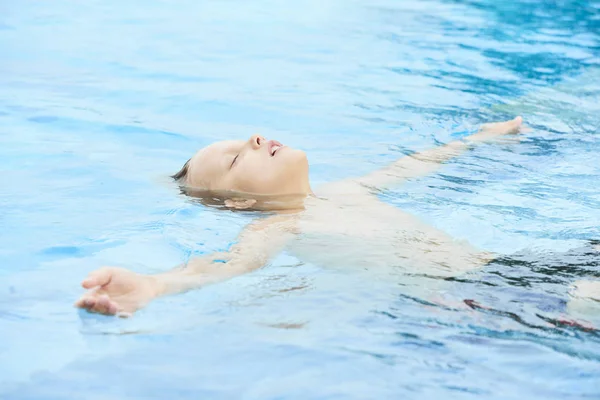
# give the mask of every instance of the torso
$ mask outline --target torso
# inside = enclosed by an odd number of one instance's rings
[[[380,201],[365,189],[352,182],[341,182],[327,187],[319,193],[321,197],[309,199],[297,226],[299,232],[289,247],[290,251],[303,260],[315,263],[319,265],[368,268],[379,267],[392,267],[405,272],[443,276],[456,275],[480,266],[491,258],[491,254],[482,252],[464,241],[457,241],[445,233],[425,223],[416,217]]]

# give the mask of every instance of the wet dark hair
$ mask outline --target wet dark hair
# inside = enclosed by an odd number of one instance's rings
[[[179,181],[183,179],[187,176],[189,168],[189,164],[191,160],[192,159],[188,159],[181,169],[181,170],[171,176],[174,180]]]

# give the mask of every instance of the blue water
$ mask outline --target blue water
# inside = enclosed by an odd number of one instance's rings
[[[160,300],[127,321],[77,312],[71,305],[82,292],[78,283],[88,272],[102,265],[117,265],[148,273],[167,270],[194,255],[224,249],[252,216],[209,209],[182,196],[166,176],[177,171],[194,150],[219,139],[246,137],[257,132],[308,151],[313,185],[364,174],[409,152],[425,149],[467,134],[481,123],[522,114],[532,128],[520,144],[483,146],[446,165],[440,172],[381,194],[382,199],[417,215],[437,227],[484,248],[502,253],[566,251],[600,235],[600,136],[600,3],[596,1],[449,1],[337,0],[325,1],[29,1],[0,2],[0,399],[329,399],[472,398],[499,399],[600,398],[600,336],[595,332],[549,322],[563,313],[564,287],[583,276],[579,270],[540,269],[533,272],[520,269],[494,287],[457,282],[456,299],[472,298],[496,311],[454,309],[434,306],[402,293],[402,281],[304,262],[285,252],[264,269],[219,285]],[[600,275],[600,266],[592,263],[587,276]]]

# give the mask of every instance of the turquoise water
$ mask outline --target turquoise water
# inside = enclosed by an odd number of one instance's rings
[[[0,11],[0,399],[232,399],[369,399],[408,398],[563,399],[600,397],[600,337],[597,332],[552,322],[563,313],[564,288],[575,279],[600,275],[598,262],[590,259],[586,268],[518,268],[509,266],[501,273],[485,272],[495,286],[456,281],[455,300],[473,299],[486,306],[468,311],[434,306],[402,293],[402,281],[304,262],[285,252],[256,273],[197,291],[159,300],[128,321],[79,313],[71,305],[81,293],[80,279],[101,265],[118,265],[149,273],[166,270],[192,256],[225,248],[252,216],[210,209],[186,199],[168,179],[196,149],[218,139],[246,137],[257,132],[308,151],[314,185],[369,172],[408,152],[425,149],[472,131],[478,124],[522,114],[532,129],[520,144],[483,146],[446,165],[440,172],[381,194],[382,199],[415,214],[439,228],[482,247],[507,254],[528,250],[543,260],[548,254],[581,246],[587,239],[600,238],[600,167],[598,163],[600,112],[600,3],[592,1],[358,1],[187,1],[2,2]]]

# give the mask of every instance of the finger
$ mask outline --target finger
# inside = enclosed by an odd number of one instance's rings
[[[78,300],[76,301],[75,306],[79,308],[83,308],[89,310],[94,307],[95,303],[96,305],[96,301],[93,297],[87,296],[83,296]]]
[[[502,124],[502,129],[504,129],[504,134],[518,134],[522,125],[523,120],[521,116],[519,116],[515,118]]]
[[[118,312],[118,307],[117,303],[113,301],[106,295],[101,295],[93,308],[94,312],[106,315],[114,315]]]
[[[74,304],[74,306],[78,308],[84,308],[84,297],[80,297]]]
[[[98,298],[94,306],[93,307],[93,311],[100,314],[107,314],[108,310],[110,306],[110,301],[107,296],[103,295]]]
[[[517,117],[513,119],[513,121],[516,125],[520,126],[522,124],[523,120],[524,119],[520,116],[517,116]]]
[[[91,272],[86,279],[82,282],[82,286],[87,289],[90,289],[97,286],[103,286],[109,283],[112,277],[112,271],[107,268],[101,268],[101,269]]]
[[[522,132],[523,124],[523,118],[520,116],[518,116],[512,121],[513,123],[512,129],[510,133],[515,134],[520,133]]]
[[[115,315],[117,312],[119,307],[115,301],[111,300],[108,296],[104,295],[102,296],[101,297],[101,301],[105,308],[105,313],[109,315]]]
[[[107,309],[107,313],[110,315],[116,315],[118,312],[118,308],[117,304],[111,301],[108,308]]]

